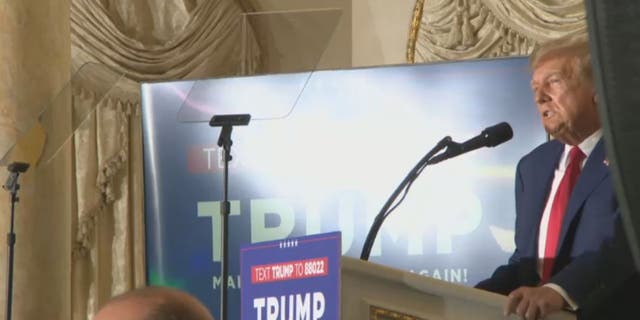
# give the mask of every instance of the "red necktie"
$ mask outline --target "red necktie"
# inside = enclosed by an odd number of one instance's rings
[[[545,248],[545,253],[543,258],[542,277],[542,282],[545,283],[549,280],[553,268],[564,215],[568,204],[571,193],[581,171],[580,166],[585,157],[584,153],[577,147],[571,147],[569,158],[569,163],[556,192],[553,202],[549,219],[546,237]]]

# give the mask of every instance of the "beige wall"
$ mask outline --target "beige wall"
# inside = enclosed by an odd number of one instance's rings
[[[280,23],[275,22],[262,25],[255,25],[262,49],[272,54],[266,61],[267,67],[263,72],[289,72],[299,70],[344,68],[351,66],[351,44],[352,40],[351,23],[352,19],[351,6],[351,0],[245,0],[258,12],[304,11],[298,13],[278,14]],[[324,9],[339,9],[340,14],[324,13],[319,12],[315,15],[308,12],[316,10],[322,11]],[[291,20],[283,22],[285,16],[289,16]],[[332,35],[324,40],[323,35]]]
[[[342,68],[405,63],[407,36],[415,2],[414,0],[284,0],[244,0],[249,3],[258,11],[307,10],[326,8],[340,8],[343,14],[331,38],[326,45],[326,49],[319,58],[318,69]],[[301,54],[310,55],[309,51],[305,51],[304,43],[297,40],[306,38],[311,42],[316,40],[308,35],[319,28],[311,21],[299,21],[306,22],[307,29],[302,27],[306,23],[300,23],[295,28],[277,27],[272,28],[277,36],[294,39],[290,40],[288,46],[268,49],[282,52],[286,50],[302,50]],[[290,71],[300,64],[300,61],[290,61],[289,64],[276,61],[277,56],[267,61],[271,72],[283,72]]]
[[[14,139],[30,125],[43,106],[62,88],[69,78],[70,58],[69,13],[69,0],[0,0],[0,79],[0,150],[6,150]],[[54,206],[38,208],[38,203],[44,203],[35,196],[35,170],[31,169],[21,180],[22,188],[19,194],[21,200],[18,205],[15,226],[16,235],[13,310],[13,319],[69,319],[70,240],[68,236],[70,224],[69,210],[53,210]],[[9,214],[9,193],[0,189],[0,236],[3,240],[0,252],[0,312],[4,319],[5,309],[5,271],[7,251],[4,239],[8,230]],[[69,172],[63,167],[53,172],[57,179],[69,180]],[[5,182],[6,174],[3,166],[0,176],[1,184]],[[56,195],[61,198],[53,189],[45,190],[52,198]]]
[[[353,20],[353,67],[406,63],[406,46],[415,0],[352,0]]]

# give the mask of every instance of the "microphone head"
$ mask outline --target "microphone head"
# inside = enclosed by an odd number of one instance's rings
[[[485,145],[489,147],[493,147],[498,145],[509,140],[513,137],[513,132],[511,127],[507,122],[502,122],[490,127],[488,127],[481,132],[485,141]]]
[[[29,165],[28,163],[18,162],[13,162],[7,167],[8,171],[9,171],[13,173],[22,173],[26,172],[29,167]]]

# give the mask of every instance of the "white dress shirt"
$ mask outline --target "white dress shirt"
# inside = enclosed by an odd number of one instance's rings
[[[563,177],[568,164],[569,153],[572,146],[568,145],[565,145],[564,150],[554,174],[551,189],[546,202],[540,224],[538,240],[538,250],[537,271],[540,276],[542,273],[542,268],[545,251],[546,240],[549,220],[553,201],[559,185]],[[591,153],[602,136],[602,131],[599,129],[581,143],[578,146],[585,156],[585,158],[579,167],[583,168]],[[549,283],[544,285],[553,289],[561,295],[574,311],[578,306],[568,295],[565,290],[556,284]]]

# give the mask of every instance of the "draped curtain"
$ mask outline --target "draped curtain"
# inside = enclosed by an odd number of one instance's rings
[[[460,60],[506,56],[528,55],[537,43],[572,33],[586,32],[586,17],[582,0],[417,0],[410,28],[407,50],[407,62],[427,62],[447,60]]]
[[[73,119],[77,129],[73,140],[74,200],[74,215],[71,228],[73,245],[71,279],[72,300],[71,305],[73,319],[89,319],[109,297],[145,283],[144,242],[143,181],[139,84],[143,81],[154,81],[252,74],[259,64],[259,49],[251,28],[243,18],[243,11],[237,0],[72,0],[70,13],[72,66],[74,73],[71,84],[73,109],[81,119]]]

